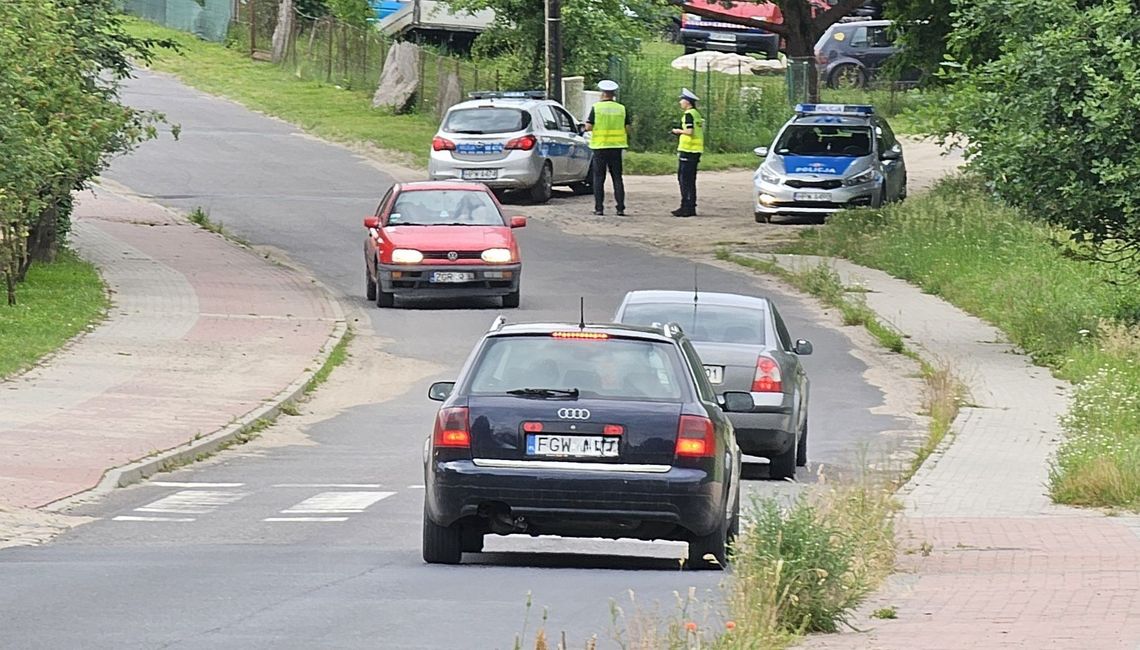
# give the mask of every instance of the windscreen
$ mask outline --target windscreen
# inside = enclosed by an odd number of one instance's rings
[[[870,155],[872,148],[871,128],[864,126],[823,125],[805,125],[790,125],[782,134],[775,148],[778,155],[860,157]]]
[[[765,344],[764,327],[766,313],[762,308],[752,309],[729,306],[702,304],[698,301],[696,308],[691,304],[673,303],[637,303],[627,305],[622,315],[622,322],[626,324],[648,326],[673,322],[678,323],[693,342],[717,342],[761,345]]]
[[[403,192],[398,196],[387,222],[388,226],[407,225],[464,225],[505,226],[502,215],[490,196],[482,190],[418,190]]]
[[[468,388],[471,394],[508,394],[529,389],[577,390],[580,398],[635,399],[658,401],[677,401],[682,397],[685,377],[677,349],[670,343],[611,338],[591,340],[561,339],[548,335],[500,337],[490,339],[479,359]]]
[[[520,131],[529,126],[530,120],[529,113],[520,109],[510,108],[487,107],[481,108],[456,109],[450,113],[443,128],[446,132],[465,134],[489,134],[508,133]]]

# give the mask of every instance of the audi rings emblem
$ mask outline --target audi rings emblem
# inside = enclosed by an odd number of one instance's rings
[[[455,261],[457,260],[459,256],[457,252],[453,251],[452,251],[447,254],[447,259],[451,261]]]
[[[590,412],[588,409],[580,408],[562,408],[557,411],[558,417],[564,419],[586,420],[590,418]]]

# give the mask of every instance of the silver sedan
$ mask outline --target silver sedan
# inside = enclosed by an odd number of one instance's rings
[[[770,477],[777,479],[793,479],[798,466],[806,466],[807,452],[809,380],[799,358],[812,352],[812,344],[804,339],[793,340],[775,304],[766,298],[725,293],[669,291],[635,291],[627,293],[614,318],[615,322],[636,325],[673,322],[679,324],[693,343],[713,387],[720,395],[727,391],[751,392],[755,406],[752,412],[729,414],[742,453],[770,459]]]

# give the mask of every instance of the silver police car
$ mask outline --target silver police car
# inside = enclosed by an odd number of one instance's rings
[[[531,200],[540,203],[548,201],[554,185],[568,185],[576,194],[590,193],[591,150],[579,122],[558,102],[547,99],[542,91],[470,92],[470,99],[449,108],[433,141],[429,164],[430,180],[457,180],[478,181],[495,190],[526,191]]]
[[[754,174],[753,201],[756,222],[769,222],[776,215],[822,219],[838,210],[851,207],[875,207],[905,198],[907,180],[902,148],[885,119],[875,114],[872,106],[833,104],[797,104],[793,118],[786,123],[777,136],[773,148],[757,147],[754,152],[764,159]]]

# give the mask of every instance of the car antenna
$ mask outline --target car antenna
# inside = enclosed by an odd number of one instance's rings
[[[580,296],[580,318],[579,327],[581,330],[585,330],[584,307],[584,296]]]
[[[692,320],[694,331],[696,327],[697,317],[697,309],[699,297],[698,272],[699,266],[694,263],[694,280],[693,303],[693,318]]]

